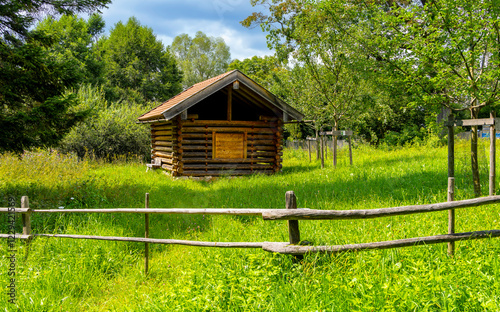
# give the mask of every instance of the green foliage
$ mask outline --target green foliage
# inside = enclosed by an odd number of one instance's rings
[[[55,146],[69,130],[73,125],[85,117],[87,112],[71,110],[77,103],[74,95],[64,93],[68,87],[75,86],[81,78],[78,64],[68,59],[67,52],[57,55],[47,52],[48,48],[54,44],[55,38],[45,35],[38,31],[30,31],[33,21],[44,13],[50,11],[60,14],[67,14],[83,12],[91,12],[103,7],[110,1],[106,0],[87,0],[83,1],[65,0],[36,1],[0,1],[0,64],[1,71],[0,80],[0,152],[7,151],[13,151],[20,153],[26,149],[39,146]]]
[[[168,311],[172,310],[195,311],[322,311],[422,310],[495,311],[500,308],[500,260],[492,256],[500,247],[499,238],[458,242],[455,257],[447,257],[445,244],[328,255],[307,255],[303,261],[295,262],[291,257],[247,249],[224,249],[178,246],[150,245],[150,276],[143,275],[144,244],[36,237],[31,243],[28,251],[26,245],[18,241],[16,274],[18,306],[8,305],[5,291],[0,296],[0,307],[9,311],[104,311]],[[145,172],[144,165],[133,163],[102,163],[41,151],[25,154],[21,159],[5,154],[0,160],[0,184],[0,206],[7,206],[7,196],[29,195],[31,208],[128,207],[143,207],[144,193],[150,193],[150,207],[220,207],[283,208],[285,191],[294,190],[298,197],[298,206],[316,209],[367,209],[446,201],[446,148],[405,147],[387,150],[360,145],[354,151],[354,165],[350,166],[345,148],[340,150],[338,167],[334,169],[330,163],[321,171],[319,161],[308,162],[307,151],[285,149],[283,173],[272,176],[258,175],[234,179],[222,178],[209,183],[191,180],[171,179],[158,171]],[[442,234],[447,232],[447,212],[361,220],[321,221],[300,221],[301,237],[318,245],[358,243]],[[150,237],[212,241],[288,241],[287,222],[267,221],[255,217],[150,215]],[[32,214],[33,232],[142,237],[144,233],[144,216],[128,214],[62,214],[58,215]],[[456,210],[457,232],[492,229],[500,227],[500,206],[492,205],[477,209],[471,208]],[[456,199],[470,198],[474,192],[469,179],[467,142],[458,141],[456,145]],[[481,175],[488,176],[488,140],[480,144]],[[1,245],[0,270],[8,270],[7,247]]]
[[[109,37],[101,38],[98,43],[100,54],[105,64],[105,85],[106,97],[110,102],[123,101],[142,103],[160,101],[165,101],[182,90],[181,86],[182,74],[178,69],[175,59],[156,37],[151,28],[141,25],[137,19],[132,17],[125,24],[118,22],[110,32]]]
[[[228,67],[228,71],[232,70],[237,69],[261,85],[269,90],[273,89],[279,81],[278,75],[285,70],[279,62],[276,57],[272,56],[266,56],[262,57],[254,56],[254,57],[245,59],[242,61],[236,59],[231,62]]]
[[[185,33],[175,37],[170,48],[184,74],[183,86],[186,88],[191,86],[198,82],[200,82],[225,72],[231,59],[229,48],[221,37],[209,37],[201,31],[198,31],[193,39]]]
[[[19,153],[28,148],[40,146],[53,146],[57,144],[73,125],[84,118],[88,112],[82,111],[70,111],[70,108],[77,104],[75,94],[63,94],[67,87],[74,85],[78,82],[78,77],[74,76],[74,64],[60,59],[47,53],[45,49],[50,38],[33,33],[31,38],[22,44],[9,45],[5,41],[0,42],[0,67],[2,71],[0,78],[0,151],[14,151]]]
[[[92,109],[92,115],[83,122],[74,127],[64,139],[61,143],[60,148],[62,152],[69,153],[67,152],[75,153],[81,158],[87,155],[102,159],[111,160],[121,156],[129,157],[136,156],[146,160],[150,158],[149,137],[149,129],[141,125],[135,123],[137,117],[147,109],[147,107],[135,104],[130,104],[125,102],[119,103],[116,102],[109,105],[105,99],[103,90],[98,88],[84,85],[80,89],[78,93],[79,99],[83,108],[88,109]]]
[[[14,0],[0,0],[0,34],[5,38],[19,37],[24,38],[29,37],[29,29],[37,18],[42,14],[46,13],[71,15],[77,13],[91,13],[106,7],[107,4],[111,3],[111,0],[34,0],[30,1]]]
[[[105,26],[104,21],[100,15],[95,14],[90,16],[87,21],[74,15],[64,15],[58,21],[52,17],[48,17],[41,22],[36,26],[36,30],[43,32],[52,38],[53,42],[48,50],[51,55],[68,63],[72,63],[73,76],[78,77],[78,81],[82,83],[103,84],[103,74],[104,64],[97,56],[95,52],[96,48],[94,44],[97,40],[97,36],[103,32]]]

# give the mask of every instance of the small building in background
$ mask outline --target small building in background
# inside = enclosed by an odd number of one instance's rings
[[[283,131],[283,122],[295,120],[301,121],[304,116],[296,110],[239,71],[233,70],[194,85],[138,118],[139,123],[149,124],[151,128],[152,163],[149,167],[160,167],[171,172],[173,176],[207,176],[230,175],[247,175],[255,173],[269,174],[278,172],[282,167]]]

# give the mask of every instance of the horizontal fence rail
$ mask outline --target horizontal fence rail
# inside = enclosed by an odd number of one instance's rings
[[[296,199],[294,192],[286,192],[286,209],[246,208],[210,208],[204,209],[182,208],[149,208],[149,198],[147,194],[146,208],[114,208],[104,209],[100,208],[74,209],[30,209],[27,197],[23,195],[22,208],[0,208],[0,212],[18,213],[23,215],[23,234],[0,234],[0,238],[21,239],[30,241],[33,237],[43,237],[98,240],[163,244],[171,244],[204,247],[231,248],[260,248],[266,251],[298,256],[309,253],[332,253],[363,250],[396,248],[427,244],[446,243],[470,239],[480,239],[500,237],[500,230],[492,230],[421,237],[369,243],[321,246],[312,246],[300,241],[300,234],[297,220],[326,220],[361,219],[434,212],[500,203],[500,196],[493,196],[457,201],[420,205],[416,205],[386,208],[358,210],[320,210],[305,208],[297,208]],[[288,226],[290,242],[210,242],[172,239],[161,239],[149,238],[149,214],[185,214],[261,216],[265,220],[288,220]],[[121,213],[144,214],[146,218],[146,237],[123,237],[63,234],[31,234],[31,216],[38,213]],[[146,262],[148,257],[146,252]]]

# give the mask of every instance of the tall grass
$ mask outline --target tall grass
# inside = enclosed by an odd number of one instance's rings
[[[458,242],[455,258],[446,256],[446,244],[333,255],[308,255],[298,264],[289,256],[267,253],[261,250],[215,249],[178,246],[151,245],[150,275],[143,275],[143,244],[36,238],[29,247],[18,241],[17,284],[18,306],[9,305],[4,291],[0,297],[0,306],[8,311],[205,311],[379,311],[442,311],[496,311],[500,309],[499,260],[494,256],[500,249],[499,239]],[[347,152],[341,149],[337,168],[332,167],[330,157],[323,171],[318,161],[309,162],[307,152],[298,150],[285,150],[283,172],[273,176],[257,175],[239,178],[222,178],[211,182],[172,179],[160,171],[145,172],[144,165],[126,162],[107,164],[58,155],[54,152],[38,151],[21,158],[5,155],[0,159],[0,187],[2,206],[7,206],[6,197],[28,195],[33,208],[122,207],[144,207],[144,193],[150,193],[150,207],[239,208],[283,208],[285,191],[294,190],[298,198],[298,206],[319,209],[366,209],[446,201],[446,148],[407,147],[390,150],[378,150],[368,146],[359,146],[354,152],[354,165],[350,167]],[[435,213],[362,220],[322,221],[300,221],[301,238],[318,244],[356,243],[441,234],[448,232],[446,211]],[[215,241],[287,241],[288,233],[285,221],[264,221],[256,217],[150,215],[150,237]],[[133,236],[144,236],[144,217],[139,215],[33,215],[33,232]],[[500,211],[496,205],[457,210],[457,232],[499,228]],[[457,199],[471,198],[473,193],[467,143],[460,141],[457,145]],[[480,157],[483,194],[487,192],[487,142],[481,142]],[[7,249],[3,243],[0,272],[7,272]]]

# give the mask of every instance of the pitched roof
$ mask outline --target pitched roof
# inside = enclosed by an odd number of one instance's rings
[[[157,107],[139,117],[137,122],[151,122],[152,120],[163,119],[169,120],[212,94],[220,90],[236,80],[242,83],[268,102],[289,115],[293,119],[300,120],[305,116],[296,110],[239,71],[234,70],[198,83],[171,98]]]

